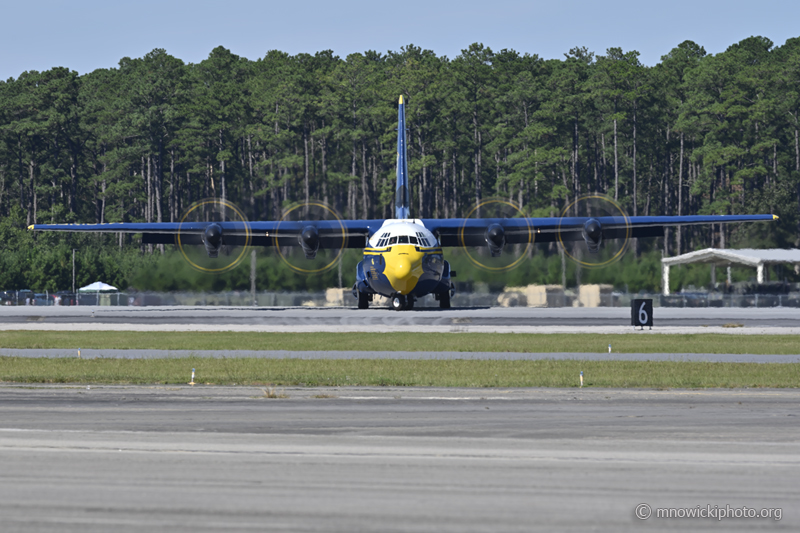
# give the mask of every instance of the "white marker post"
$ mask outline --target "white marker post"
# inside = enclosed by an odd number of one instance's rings
[[[192,386],[196,385],[195,384],[194,380],[195,376],[195,370],[193,367],[192,371],[191,380],[189,384]]]
[[[583,371],[581,371],[580,374],[580,388],[584,387],[583,386],[584,380],[583,374]]]
[[[612,347],[610,343],[608,346],[608,352],[610,355],[612,351]]]

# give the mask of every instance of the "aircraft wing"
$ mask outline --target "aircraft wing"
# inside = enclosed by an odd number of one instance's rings
[[[703,225],[736,222],[769,221],[778,219],[776,215],[764,214],[762,215],[708,215],[686,216],[642,216],[628,217],[624,216],[527,218],[479,219],[422,219],[425,226],[439,237],[442,246],[481,246],[487,244],[487,238],[492,238],[499,246],[501,242],[513,244],[520,243],[586,240],[591,245],[591,241],[598,243],[603,239],[612,239],[663,236],[665,226]]]
[[[763,214],[756,215],[639,216],[633,217],[616,216],[588,217],[422,219],[423,225],[439,237],[442,247],[481,246],[487,244],[487,234],[500,245],[500,241],[511,244],[519,243],[588,240],[617,239],[663,236],[665,226],[701,225],[736,222],[769,221],[777,219],[777,215]],[[301,246],[317,239],[320,248],[364,248],[369,237],[381,227],[385,220],[324,220],[318,221],[194,222],[180,223],[46,224],[31,225],[29,229],[39,231],[129,233],[142,235],[144,244],[175,244],[198,245],[207,242],[209,228],[216,224],[221,232],[223,244],[233,246],[249,244],[255,246]]]
[[[230,246],[239,246],[248,244],[254,246],[303,246],[302,239],[317,239],[321,248],[365,248],[368,237],[380,228],[384,220],[323,220],[321,221],[260,221],[244,223],[240,221],[211,222],[159,223],[60,224],[37,224],[29,226],[29,230],[44,231],[142,234],[142,242],[146,244],[168,244],[199,245],[215,238],[209,232],[213,225],[218,227],[223,244]]]

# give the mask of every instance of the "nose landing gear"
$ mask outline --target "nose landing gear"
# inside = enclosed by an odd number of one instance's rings
[[[414,303],[414,296],[409,296],[407,297],[403,295],[397,294],[391,298],[390,302],[392,309],[397,311],[404,310],[408,310],[413,309]]]

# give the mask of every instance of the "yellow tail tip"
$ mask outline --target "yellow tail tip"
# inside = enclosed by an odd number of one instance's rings
[[[773,215],[773,220],[778,220],[779,218],[779,216],[777,215]]]
[[[399,104],[404,104],[404,99],[402,95],[400,95],[399,100]]]
[[[34,229],[34,225],[29,225],[28,228],[28,230],[32,230]]]

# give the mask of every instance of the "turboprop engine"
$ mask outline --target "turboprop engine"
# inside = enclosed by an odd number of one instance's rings
[[[488,244],[492,257],[496,257],[500,256],[506,241],[505,232],[504,228],[498,224],[492,224],[487,228],[485,236],[486,243]]]
[[[596,219],[592,218],[587,220],[582,229],[582,235],[586,243],[589,253],[598,253],[602,241],[603,233],[601,223]]]
[[[315,259],[320,243],[319,235],[315,226],[306,226],[298,237],[298,242],[302,248],[306,259]]]
[[[219,224],[213,223],[206,227],[203,237],[204,245],[209,258],[216,258],[222,245],[222,229]]]

